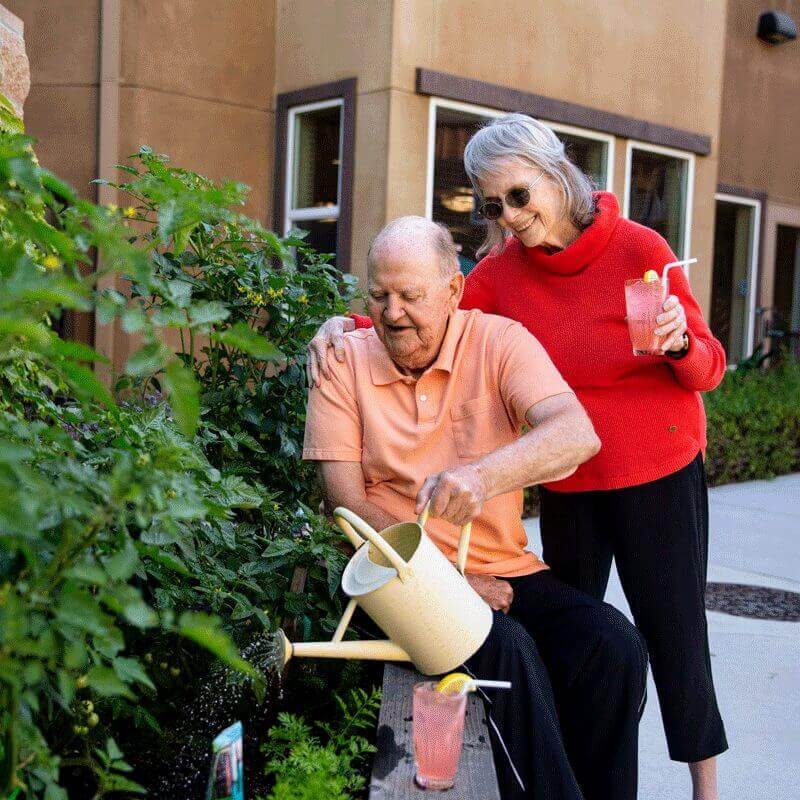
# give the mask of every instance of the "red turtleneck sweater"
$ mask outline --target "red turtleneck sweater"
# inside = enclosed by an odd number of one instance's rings
[[[504,249],[486,256],[467,277],[461,309],[474,308],[520,321],[541,342],[586,409],[603,446],[598,454],[566,479],[546,485],[556,491],[607,490],[631,486],[661,478],[689,464],[706,445],[705,414],[700,392],[714,389],[722,379],[726,364],[724,351],[707,326],[683,272],[678,267],[669,271],[670,293],[677,295],[687,314],[689,352],[678,361],[664,356],[633,356],[625,318],[624,280],[641,277],[648,268],[658,270],[676,258],[665,240],[653,230],[621,217],[617,200],[612,193],[597,192],[598,212],[592,224],[566,249],[549,255],[542,247],[526,248],[516,239],[509,240]],[[357,327],[370,326],[369,317],[356,317]]]

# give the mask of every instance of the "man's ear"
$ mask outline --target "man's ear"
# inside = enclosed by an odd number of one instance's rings
[[[459,307],[464,291],[465,283],[465,276],[459,271],[454,273],[449,282],[450,294],[450,311],[453,312]]]

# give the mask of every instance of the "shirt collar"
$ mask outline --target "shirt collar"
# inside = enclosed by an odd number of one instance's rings
[[[370,339],[369,345],[369,364],[372,381],[374,385],[386,385],[399,381],[409,381],[414,379],[410,376],[404,375],[392,361],[386,349],[373,329],[373,335]],[[427,368],[423,374],[427,374],[435,370],[440,370],[451,373],[453,368],[457,347],[466,324],[467,312],[457,310],[450,317],[445,335],[438,354],[433,363]]]

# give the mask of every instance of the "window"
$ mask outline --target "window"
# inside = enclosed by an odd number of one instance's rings
[[[655,230],[665,238],[679,258],[689,258],[691,209],[694,174],[694,156],[683,152],[629,141],[627,152],[624,215],[631,219]]]
[[[715,224],[710,326],[714,334],[724,345],[729,364],[737,363],[751,354],[754,343],[754,328],[757,287],[760,217],[761,213],[761,201],[725,194],[717,194]]]
[[[340,269],[347,270],[349,263],[355,81],[349,80],[278,96],[276,150],[275,228],[285,236],[292,228],[307,231],[306,241],[318,252],[335,254],[335,262]]]
[[[545,122],[545,124],[551,127],[564,144],[567,156],[587,175],[591,178],[598,189],[611,191],[613,186],[613,159],[614,137],[612,136]]]
[[[291,109],[289,116],[289,147],[287,165],[287,200],[283,234],[295,227],[309,232],[306,241],[319,252],[335,253],[339,212],[341,152],[342,144],[342,100],[334,100]]]
[[[463,156],[466,145],[471,136],[492,117],[502,116],[505,112],[453,101],[432,98],[430,107],[428,187],[427,216],[447,226],[459,248],[462,271],[467,275],[477,261],[476,253],[485,236],[485,225],[475,212],[475,200],[472,188],[463,166]],[[614,137],[561,125],[552,125],[545,121],[565,143],[567,155],[603,189],[610,188],[612,179]]]

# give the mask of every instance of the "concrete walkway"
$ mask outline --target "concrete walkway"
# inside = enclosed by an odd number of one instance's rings
[[[731,749],[719,758],[720,787],[722,800],[787,800],[800,797],[800,623],[752,620],[708,611],[708,617],[714,678]],[[710,490],[710,536],[709,581],[751,584],[800,591],[800,473],[776,479],[729,485]],[[692,800],[687,767],[669,761],[658,706],[658,699],[651,677],[648,702],[641,726],[639,799],[644,800]],[[630,617],[630,612],[614,571],[606,599]],[[530,548],[541,553],[538,519],[526,520]]]

